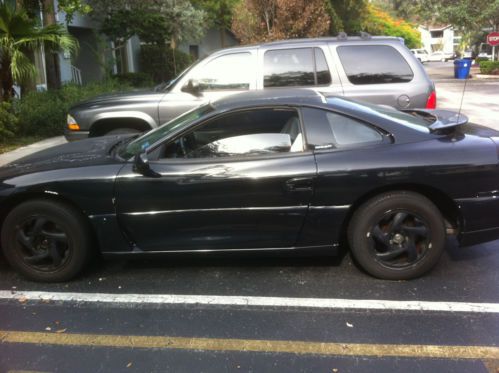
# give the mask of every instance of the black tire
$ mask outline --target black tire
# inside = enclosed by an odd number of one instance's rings
[[[132,134],[137,134],[143,132],[139,130],[131,128],[118,128],[110,131],[105,134],[106,136],[109,135],[113,135]]]
[[[7,216],[1,229],[1,243],[4,254],[11,266],[24,276],[31,280],[43,282],[58,282],[70,280],[81,272],[91,255],[92,240],[88,223],[80,213],[66,204],[50,200],[32,200],[21,204],[13,209]]]
[[[418,277],[432,269],[438,261],[445,247],[446,235],[444,220],[438,208],[427,198],[419,194],[407,191],[397,191],[382,194],[370,199],[358,208],[353,215],[348,228],[348,240],[353,256],[361,267],[374,277],[391,280],[406,280]]]

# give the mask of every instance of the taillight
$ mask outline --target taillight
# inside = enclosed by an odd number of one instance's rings
[[[426,107],[426,109],[436,109],[437,103],[437,99],[436,92],[434,89],[430,94],[427,100]]]

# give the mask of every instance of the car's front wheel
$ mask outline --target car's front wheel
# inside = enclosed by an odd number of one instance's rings
[[[12,210],[7,216],[2,227],[1,236],[1,242],[4,254],[11,266],[27,278],[37,281],[50,282],[68,281],[80,273],[90,256],[91,250],[91,238],[87,223],[80,213],[67,205],[56,201],[46,200],[33,200],[21,204]]]
[[[427,198],[419,194],[411,192],[398,191],[379,195],[367,201],[356,210],[349,225],[348,238],[352,254],[361,267],[375,277],[392,280],[406,280],[421,276],[436,265],[444,249],[446,238],[444,221],[438,208]]]

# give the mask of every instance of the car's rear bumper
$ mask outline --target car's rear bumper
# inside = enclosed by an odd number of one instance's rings
[[[65,137],[67,141],[73,141],[85,139],[89,137],[89,131],[72,131],[65,129],[64,134]]]
[[[494,240],[499,239],[499,197],[492,195],[495,191],[489,196],[483,197],[469,198],[456,200],[462,215],[462,223],[461,232],[458,237],[461,245],[466,246],[472,245]]]

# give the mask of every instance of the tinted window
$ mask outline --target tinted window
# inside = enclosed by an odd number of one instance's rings
[[[373,84],[396,83],[408,82],[412,80],[414,75],[410,67],[402,56],[395,48],[388,46],[374,45],[376,46],[342,46],[337,48],[338,54],[346,74],[350,82],[354,84]]]
[[[303,151],[303,143],[298,114],[296,110],[288,109],[259,109],[261,110],[244,111],[228,114],[209,121],[168,144],[164,153],[165,158],[205,158],[260,155],[276,153],[296,152]]]
[[[383,136],[374,128],[355,119],[349,117],[324,110],[306,108],[303,109],[304,121],[307,132],[308,143],[317,149],[324,148],[338,148],[365,145],[383,142]]]
[[[323,51],[318,48],[297,48],[291,49],[270,50],[265,53],[264,60],[264,87],[270,87],[301,86],[311,86],[329,84],[331,83],[331,77]]]
[[[218,57],[208,63],[195,73],[193,78],[198,81],[200,87],[203,91],[216,90],[248,90],[251,82],[254,78],[254,65],[251,53],[236,53]]]

